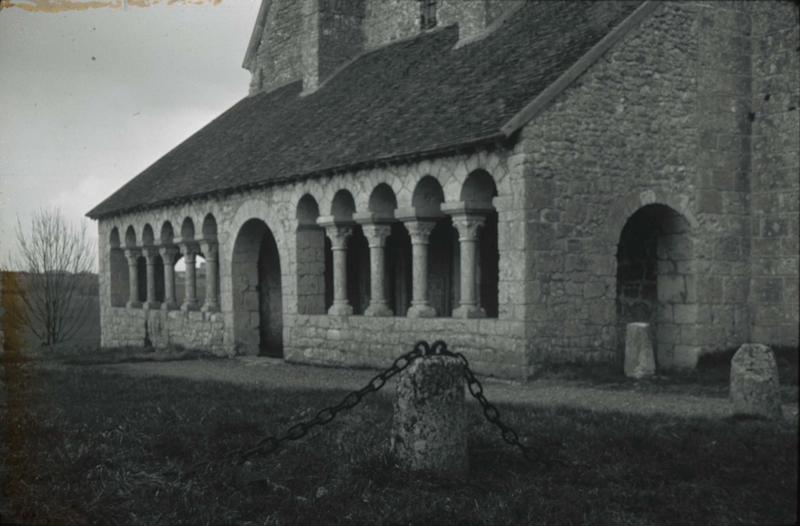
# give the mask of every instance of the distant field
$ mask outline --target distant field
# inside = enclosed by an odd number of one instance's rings
[[[74,346],[84,348],[95,348],[100,346],[100,314],[98,292],[98,274],[88,274],[83,277],[83,282],[79,290],[77,301],[84,301],[88,303],[85,322],[77,333],[67,342],[62,343],[62,347]],[[8,277],[8,273],[3,273],[2,280],[3,285],[2,298],[3,307],[7,309],[22,305],[19,295],[19,288],[25,288],[25,277],[23,273],[10,273],[13,275]],[[25,348],[34,350],[40,347],[40,342],[30,330],[23,328],[20,335]]]

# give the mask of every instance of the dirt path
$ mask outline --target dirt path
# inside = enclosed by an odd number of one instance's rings
[[[576,381],[554,380],[539,380],[527,382],[514,382],[488,378],[482,380],[487,398],[493,402],[545,407],[565,406],[598,411],[615,411],[636,414],[663,414],[687,417],[703,417],[721,418],[731,415],[730,402],[725,398],[672,393],[655,393],[626,388],[613,389],[588,386]],[[219,381],[251,386],[284,389],[317,389],[352,390],[362,387],[377,371],[333,368],[290,364],[275,359],[256,357],[242,357],[226,360],[205,360],[129,363],[99,366],[105,369],[135,375],[156,375],[198,380]],[[796,421],[798,417],[798,404],[784,404],[784,418]],[[393,391],[393,383],[380,392],[391,395]]]

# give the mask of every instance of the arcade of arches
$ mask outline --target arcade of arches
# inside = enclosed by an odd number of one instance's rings
[[[329,215],[321,215],[317,199],[308,192],[297,201],[295,241],[296,315],[312,315],[427,318],[453,317],[469,319],[498,317],[498,216],[492,201],[498,194],[494,180],[488,172],[479,169],[466,177],[459,202],[445,202],[443,189],[435,177],[423,176],[413,193],[410,209],[398,209],[395,193],[387,183],[378,184],[369,196],[367,210],[357,210],[354,197],[348,190],[340,190],[333,196]],[[121,240],[121,227],[112,227],[109,238],[110,306],[164,312],[171,311],[213,313],[220,311],[220,268],[216,218],[208,212],[197,235],[191,217],[184,218],[177,236],[169,219],[161,224],[158,238],[149,222],[138,233],[136,225],[128,225]],[[283,356],[284,291],[282,269],[282,255],[271,227],[263,218],[253,217],[240,226],[233,240],[230,261],[233,344],[237,353]],[[175,270],[183,259],[185,270],[181,273]]]
[[[326,197],[313,186],[296,192],[278,215],[266,202],[240,212],[242,205],[184,212],[107,225],[107,312],[104,324],[104,345],[140,345],[145,337],[156,346],[177,345],[209,349],[219,354],[258,354],[302,362],[378,366],[418,339],[446,338],[449,344],[466,352],[477,369],[504,376],[528,375],[529,350],[551,336],[537,324],[536,316],[560,316],[559,324],[574,326],[588,307],[588,315],[581,327],[608,357],[620,352],[626,322],[650,321],[660,364],[668,367],[680,361],[675,357],[697,347],[693,339],[698,327],[692,228],[683,215],[663,204],[642,205],[626,218],[608,255],[616,262],[609,276],[602,265],[595,270],[598,284],[612,278],[617,287],[601,298],[588,291],[582,306],[571,307],[545,272],[549,262],[522,265],[524,252],[514,252],[508,241],[509,198],[499,194],[496,180],[487,170],[477,169],[465,176],[458,191],[446,190],[437,178],[427,175],[418,178],[406,196],[399,198],[394,186],[378,181],[360,196],[344,185]],[[527,294],[525,287],[541,291],[523,319],[512,306],[513,293]],[[612,318],[594,315],[595,305],[610,305]],[[612,341],[592,336],[608,328],[617,331]],[[534,248],[548,241],[531,238]],[[510,280],[519,268],[528,273]],[[552,249],[543,257],[554,258]]]

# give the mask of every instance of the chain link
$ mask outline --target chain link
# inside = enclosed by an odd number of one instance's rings
[[[518,434],[501,420],[499,410],[485,398],[483,387],[470,368],[467,358],[461,353],[448,351],[445,341],[439,340],[430,345],[424,341],[417,342],[412,350],[396,358],[390,367],[377,374],[361,389],[348,393],[338,404],[319,410],[313,419],[290,426],[283,434],[277,436],[271,435],[263,438],[252,447],[233,450],[217,460],[204,461],[194,465],[187,473],[195,472],[200,468],[237,459],[239,466],[256,454],[267,455],[274,452],[287,442],[298,440],[306,436],[311,429],[318,426],[323,426],[334,420],[339,412],[351,409],[360,403],[365,396],[381,389],[387,381],[410,366],[414,361],[422,357],[439,355],[456,358],[461,362],[468,390],[481,406],[485,417],[488,421],[498,427],[505,442],[518,448],[526,459],[533,462],[540,461],[520,440]]]

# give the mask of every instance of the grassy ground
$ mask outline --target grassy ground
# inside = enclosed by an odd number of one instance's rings
[[[5,517],[36,524],[398,524],[766,524],[793,523],[796,517],[797,463],[797,430],[793,425],[755,421],[649,418],[574,410],[544,410],[502,407],[503,416],[540,452],[565,464],[526,464],[475,411],[470,424],[470,475],[451,479],[406,473],[396,468],[386,449],[392,410],[387,398],[374,397],[302,440],[266,458],[257,459],[247,471],[219,465],[184,479],[175,475],[195,462],[257,441],[264,434],[282,431],[297,419],[312,417],[315,410],[337,401],[344,393],[250,389],[218,383],[115,375],[87,367],[43,369],[6,358],[3,391],[7,394],[5,407],[4,484]]]
[[[580,364],[551,364],[543,367],[537,374],[538,379],[557,379],[578,381],[601,388],[614,389],[627,389],[651,392],[674,392],[702,396],[725,397],[729,396],[730,362],[737,349],[730,349],[725,351],[702,356],[694,370],[682,372],[673,370],[667,374],[660,373],[654,377],[642,380],[633,380],[624,376],[621,365],[612,363]],[[778,367],[783,403],[798,401],[798,358],[800,351],[796,348],[778,347],[773,349]]]

